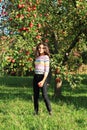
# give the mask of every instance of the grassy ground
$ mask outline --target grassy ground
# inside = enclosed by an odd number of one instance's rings
[[[46,109],[41,95],[40,94],[39,108],[40,106],[39,114],[38,116],[34,116],[33,113],[33,106],[32,93],[33,95],[32,86],[32,77],[25,78],[13,77],[0,77],[0,130],[86,130],[87,128],[87,75],[85,75],[83,76],[84,80],[82,82],[81,86],[77,89],[76,90],[72,90],[65,84],[63,84],[62,95],[62,97],[58,98],[54,98],[53,95],[53,91],[54,91],[53,87],[54,83],[52,82],[50,86],[48,88],[48,92],[52,107],[53,113],[53,114],[51,117],[48,113]]]

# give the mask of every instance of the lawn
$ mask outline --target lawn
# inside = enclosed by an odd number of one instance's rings
[[[54,90],[53,87],[54,83],[53,81],[51,82],[49,87],[48,88],[48,92],[52,107],[53,112],[52,116],[49,115],[45,107],[41,94],[40,95],[39,107],[40,106],[39,114],[38,116],[34,116],[33,113],[33,101],[32,97],[33,93],[32,88],[32,77],[0,77],[0,130],[86,130],[87,128],[87,75],[83,75],[83,80],[79,88],[77,89],[72,90],[67,84],[63,84],[62,91],[62,96],[59,98],[54,98],[53,95]]]

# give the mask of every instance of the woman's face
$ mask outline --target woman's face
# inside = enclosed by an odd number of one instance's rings
[[[44,46],[45,45],[41,44],[38,49],[40,55],[44,55]]]

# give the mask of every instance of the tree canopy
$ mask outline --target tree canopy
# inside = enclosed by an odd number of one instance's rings
[[[65,66],[67,69],[66,71],[73,71],[75,72],[78,67],[83,63],[87,63],[84,57],[86,57],[87,55],[87,1],[85,0],[33,0],[9,0],[9,3],[6,9],[8,16],[5,23],[9,23],[7,27],[9,31],[9,35],[5,36],[8,38],[1,37],[2,41],[1,43],[2,49],[0,53],[2,57],[2,53],[3,55],[3,64],[2,66],[10,73],[19,74],[19,71],[23,73],[19,75],[26,75],[27,72],[33,70],[33,46],[34,48],[38,42],[42,41],[46,42],[49,45],[51,54],[51,65],[52,71],[53,71],[58,68],[62,68],[63,73],[65,71]],[[10,70],[6,69],[9,68]]]

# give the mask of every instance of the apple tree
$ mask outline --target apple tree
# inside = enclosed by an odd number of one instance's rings
[[[52,74],[54,74],[56,78],[57,83],[61,81],[66,80],[73,88],[78,84],[79,86],[79,79],[78,74],[76,74],[77,70],[82,63],[86,63],[84,57],[86,56],[87,52],[87,27],[86,29],[87,23],[87,2],[83,0],[30,0],[10,0],[10,3],[7,11],[9,12],[9,19],[8,17],[9,24],[8,28],[9,32],[9,37],[14,40],[12,40],[11,43],[9,41],[8,50],[7,52],[6,50],[5,56],[8,57],[6,60],[4,60],[6,64],[5,68],[10,68],[10,69],[9,73],[11,71],[15,72],[16,75],[26,75],[27,72],[32,70],[33,58],[33,53],[32,49],[36,46],[36,44],[42,40],[48,44],[50,48],[51,56],[51,68]],[[8,65],[8,60],[10,56],[11,60]],[[57,89],[55,89],[55,94],[57,91]],[[28,61],[28,59],[32,59]],[[22,72],[21,74],[19,73]]]
[[[41,41],[44,34],[43,35],[44,22],[47,18],[47,14],[46,14],[45,10],[41,11],[41,5],[39,0],[28,1],[28,0],[25,1],[21,0],[16,0],[18,1],[11,0],[10,2],[9,0],[9,5],[7,11],[9,15],[8,20],[9,26],[8,24],[9,35],[10,39],[9,44],[7,47],[8,48],[4,55],[4,66],[5,73],[13,75],[28,75],[32,70],[33,72],[33,48],[37,43]],[[48,42],[48,40],[46,36],[45,36],[43,40],[46,42]],[[10,40],[13,39],[15,40]]]
[[[51,60],[52,66],[53,71],[55,67],[56,78],[57,77],[56,81],[57,83],[61,81],[61,79],[63,79],[69,82],[70,86],[71,86],[74,88],[78,83],[78,87],[80,83],[79,81],[80,77],[79,77],[77,72],[78,68],[84,63],[82,62],[87,63],[84,61],[84,57],[86,57],[87,51],[87,27],[86,29],[87,23],[87,2],[83,0],[69,0],[71,1],[65,0],[67,1],[61,0],[54,0],[56,1],[51,1],[49,8],[49,12],[50,16],[49,22],[47,27],[48,27],[51,33],[50,34],[50,43],[52,43],[52,62]],[[57,88],[55,91],[56,94],[57,90]],[[73,76],[72,74],[73,72]]]

